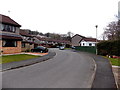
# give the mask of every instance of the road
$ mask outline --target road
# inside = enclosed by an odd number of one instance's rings
[[[56,56],[53,56],[55,57],[46,61],[25,67],[17,69],[10,70],[8,71],[2,72],[2,87],[5,88],[90,88],[92,84],[93,80],[94,69],[95,65],[92,58],[83,54],[79,54],[75,52],[73,52],[69,50],[64,50],[52,49],[56,52]]]

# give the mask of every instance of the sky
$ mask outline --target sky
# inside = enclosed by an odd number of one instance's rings
[[[36,30],[43,33],[48,33],[46,32],[54,33],[65,34],[69,31],[73,32],[75,34],[79,34],[88,37],[96,37],[96,30],[95,25],[98,25],[98,30],[97,28],[98,33],[98,37],[97,38],[101,39],[101,35],[104,31],[104,29],[108,24],[108,23],[112,21],[116,21],[118,19],[114,16],[117,15],[118,15],[118,1],[120,0],[1,0],[0,3],[0,14],[3,14],[9,16],[21,25],[22,25],[21,29],[29,29],[33,31],[37,31]]]

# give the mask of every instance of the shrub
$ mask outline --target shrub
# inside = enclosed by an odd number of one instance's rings
[[[120,56],[120,40],[117,40],[113,41],[103,41],[97,44],[98,54],[101,55],[113,55]]]

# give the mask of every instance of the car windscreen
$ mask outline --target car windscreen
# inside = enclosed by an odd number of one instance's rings
[[[45,49],[45,47],[40,46],[38,47],[36,48],[38,49]]]

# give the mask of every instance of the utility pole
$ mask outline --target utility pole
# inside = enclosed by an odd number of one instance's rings
[[[97,49],[97,31],[98,25],[95,25],[96,29],[96,56],[98,52]]]

